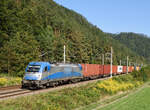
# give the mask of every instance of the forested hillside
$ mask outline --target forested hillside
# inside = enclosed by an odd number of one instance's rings
[[[146,35],[133,33],[129,32],[131,33],[126,33],[114,34],[112,35],[114,39],[118,40],[120,42],[125,45],[133,51],[139,55],[144,57],[145,59],[146,57],[147,62],[150,62],[150,37],[149,39]]]
[[[130,58],[130,61],[135,61],[135,58],[138,63],[143,62],[145,56],[135,53],[138,51],[132,51],[133,49],[127,45],[121,44],[120,41],[113,39],[112,36],[105,33],[101,30],[87,21],[84,17],[73,11],[65,8],[56,4],[53,0],[0,0],[0,73],[9,73],[7,74],[22,76],[24,72],[25,68],[30,61],[42,61],[59,62],[63,62],[63,45],[66,45],[66,50],[67,62],[76,63],[88,63],[101,64],[102,60],[101,55],[111,51],[110,50],[111,45],[114,51],[113,56],[113,64],[118,64],[120,59],[125,62],[127,54]],[[109,60],[105,59],[105,64],[109,63]]]

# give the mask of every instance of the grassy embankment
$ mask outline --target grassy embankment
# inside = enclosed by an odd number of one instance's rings
[[[97,109],[100,110],[149,110],[150,108],[150,104],[149,106],[150,100],[150,86],[145,86],[145,87],[137,92],[134,92],[134,94],[132,93],[128,96],[125,98],[121,98],[123,99],[117,100],[117,101],[102,108]]]
[[[134,72],[131,74],[121,76],[110,79],[103,81],[99,81],[95,83],[89,84],[88,84],[85,86],[70,88],[59,90],[53,92],[43,93],[36,95],[29,96],[17,98],[18,99],[11,99],[4,101],[0,101],[0,108],[3,110],[8,110],[12,109],[19,110],[44,110],[69,110],[82,107],[102,100],[106,97],[110,97],[118,93],[125,92],[123,91],[136,90],[134,89],[140,86],[145,82],[149,80],[150,77],[149,72],[150,74],[150,70],[149,68],[145,68],[138,72]],[[113,100],[117,99],[123,96],[127,94],[123,94],[122,96],[121,95],[114,98]]]
[[[149,110],[150,107],[149,102],[150,104],[150,88],[149,83],[147,83],[142,86],[142,87],[135,89],[131,91],[124,92],[120,94],[112,95],[114,96],[104,98],[104,100],[101,100],[95,103],[93,103],[89,105],[82,107],[79,109],[77,110],[94,110],[92,109],[97,110]]]

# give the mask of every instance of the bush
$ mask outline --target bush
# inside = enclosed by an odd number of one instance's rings
[[[143,83],[139,81],[129,82],[128,80],[124,80],[124,78],[121,79],[123,80],[119,80],[119,78],[112,78],[114,79],[110,79],[97,83],[97,88],[104,92],[104,93],[113,94],[114,94],[120,91],[125,91],[133,88],[136,87],[140,86],[142,83],[143,85]],[[126,77],[132,78],[131,75],[127,75]]]
[[[146,81],[150,80],[150,67],[149,66],[144,68],[143,68],[139,71],[134,71],[131,73],[132,77],[136,80],[141,81],[147,82]]]
[[[6,78],[0,78],[0,86],[3,86],[8,82]]]
[[[130,74],[125,74],[127,75],[122,75],[117,77],[113,77],[112,79],[117,81],[120,82],[124,81],[125,82],[130,82],[134,80],[133,76]]]
[[[21,78],[17,77],[3,77],[1,78],[0,79],[0,87],[7,86],[16,85],[20,85],[22,80]]]
[[[21,84],[22,79],[18,77],[14,78],[11,78],[13,79],[9,81],[10,85],[14,85]]]

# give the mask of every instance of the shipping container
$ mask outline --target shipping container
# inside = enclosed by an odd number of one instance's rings
[[[134,70],[136,70],[136,66],[134,66]]]
[[[103,67],[104,71],[104,75],[109,75],[110,73],[110,65],[104,65],[104,69]]]
[[[112,65],[112,72],[114,75],[117,74],[117,66],[116,65]]]
[[[119,74],[123,73],[123,66],[117,66],[117,74]]]
[[[132,66],[129,66],[128,71],[128,72],[132,72]]]
[[[82,70],[83,74],[83,76],[86,77],[98,76],[99,75],[100,67],[98,64],[81,64],[83,69],[82,68],[83,72]]]
[[[132,71],[134,71],[134,66],[132,66]]]
[[[127,66],[123,66],[123,73],[127,73]]]
[[[137,65],[136,70],[139,71],[140,69],[139,65],[138,67]]]
[[[103,65],[99,65],[99,74],[102,75],[104,74],[104,66]]]

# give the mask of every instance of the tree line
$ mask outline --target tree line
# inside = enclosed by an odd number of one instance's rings
[[[146,62],[145,58],[149,55],[145,54],[145,56],[136,53],[139,51],[133,51],[139,49],[138,47],[133,49],[129,46],[112,36],[115,36],[112,34],[105,33],[96,26],[88,22],[85,17],[75,12],[57,4],[52,0],[0,0],[0,73],[4,73],[17,76],[23,76],[25,68],[30,61],[40,61],[59,62],[63,62],[63,45],[66,45],[66,58],[67,62],[76,63],[83,63],[102,64],[102,54],[109,53],[110,51],[110,47],[112,46],[114,50],[113,59],[113,64],[119,64],[120,59],[125,60],[127,55],[134,61],[135,60],[139,62]],[[111,62],[108,60],[104,63],[108,64]]]

